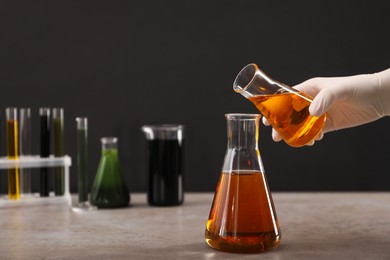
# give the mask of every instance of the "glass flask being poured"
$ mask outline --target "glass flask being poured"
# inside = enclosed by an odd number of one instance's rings
[[[227,133],[228,139],[226,152],[222,170],[217,186],[206,227],[205,234],[206,241],[208,245],[215,249],[223,251],[241,253],[259,253],[277,246],[281,240],[281,233],[270,190],[269,190],[265,174],[258,147],[258,133],[260,114],[226,114],[227,124]]]
[[[287,144],[293,147],[299,147],[309,143],[316,138],[322,130],[326,119],[326,114],[319,117],[311,116],[309,112],[309,107],[312,101],[311,97],[288,86],[272,79],[259,69],[256,64],[249,64],[242,69],[237,76],[232,86],[236,92],[241,94],[252,102],[273,127],[281,136]]]
[[[91,194],[90,203],[99,208],[108,208],[125,207],[129,205],[130,197],[128,189],[124,178],[121,172],[119,162],[117,145],[118,139],[114,137],[105,137],[101,138],[102,148],[102,154],[96,175],[93,184]]]

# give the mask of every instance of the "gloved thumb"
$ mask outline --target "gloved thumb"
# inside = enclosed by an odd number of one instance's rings
[[[328,89],[322,89],[315,97],[312,102],[309,108],[309,112],[311,115],[319,117],[329,110],[335,102],[336,100],[336,95],[333,93]]]

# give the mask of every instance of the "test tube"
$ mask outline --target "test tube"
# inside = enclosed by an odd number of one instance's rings
[[[87,174],[88,152],[88,120],[85,116],[76,118],[77,126],[77,166],[78,174],[77,172],[78,178],[78,199],[79,205],[83,205],[83,204],[87,203],[88,199],[87,180]]]
[[[64,148],[64,112],[63,108],[53,108],[52,113],[53,134],[54,138],[54,157],[62,157],[65,155]],[[54,172],[55,170],[54,177],[54,192],[56,196],[60,196],[64,195],[64,167],[58,167],[54,168]]]
[[[77,165],[78,187],[78,201],[77,205],[73,206],[72,209],[75,212],[84,212],[93,211],[97,209],[97,207],[91,205],[88,200],[88,195],[87,184],[88,180],[87,176],[88,172],[87,170],[88,156],[88,119],[85,117],[76,117],[77,129]]]
[[[20,156],[31,156],[31,108],[20,108],[19,112],[20,114],[20,127],[19,134],[20,132],[19,141],[19,152]],[[20,169],[20,189],[22,195],[26,195],[31,194],[31,170],[27,168],[22,168],[24,169]]]
[[[39,112],[40,116],[40,155],[42,158],[47,157],[49,157],[50,153],[50,108],[40,108]],[[45,197],[49,196],[48,179],[48,173],[49,169],[46,167],[42,167],[40,170],[40,195],[41,197]]]
[[[6,108],[6,125],[7,147],[7,155],[8,159],[12,159],[14,160],[18,159],[18,129],[17,112],[17,108],[13,107],[8,107],[10,108]],[[8,198],[12,200],[19,200],[20,198],[19,174],[19,169],[16,167],[8,170]]]

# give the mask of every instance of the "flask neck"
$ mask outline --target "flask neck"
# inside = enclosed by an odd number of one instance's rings
[[[237,173],[235,174],[247,173],[264,172],[258,148],[258,133],[260,114],[226,114],[227,124],[227,132],[228,136],[227,149],[222,170],[225,173]]]
[[[258,131],[260,115],[254,114],[255,115],[241,114],[226,114],[227,122],[227,132],[228,140],[227,145],[228,149],[243,150],[252,150],[250,149],[258,150]]]
[[[247,99],[255,96],[264,95],[271,95],[284,92],[297,93],[296,90],[284,84],[274,80],[267,75],[261,70],[260,70],[256,64],[249,64],[240,71],[235,80],[233,84],[233,88],[236,93],[240,93],[242,95]]]
[[[119,140],[115,137],[103,137],[102,139],[101,137],[102,148],[102,152],[109,150],[117,149],[118,141]]]

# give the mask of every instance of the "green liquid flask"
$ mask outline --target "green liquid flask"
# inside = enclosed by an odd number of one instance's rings
[[[91,194],[90,203],[99,208],[108,208],[125,207],[129,205],[130,197],[128,189],[124,178],[121,172],[119,162],[118,156],[117,141],[118,139],[114,137],[105,137],[101,139],[102,145],[102,154],[96,175],[93,184]]]

